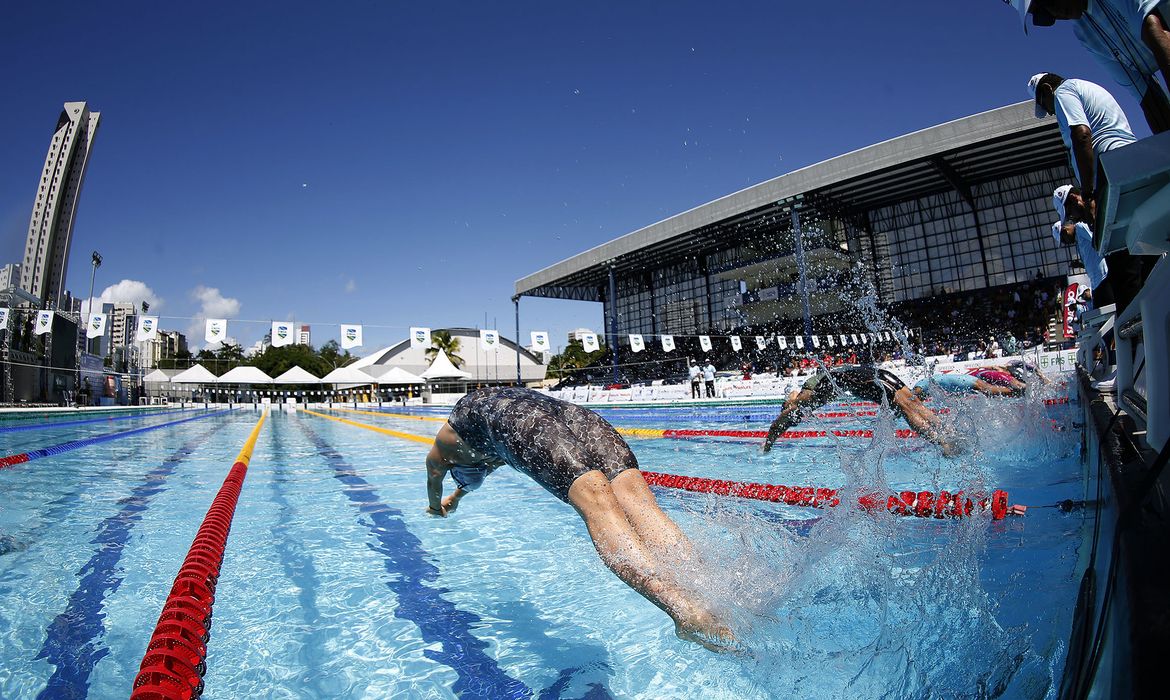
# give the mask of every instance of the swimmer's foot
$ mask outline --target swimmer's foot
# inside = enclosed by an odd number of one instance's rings
[[[719,653],[745,654],[746,650],[728,627],[709,613],[702,613],[690,619],[676,621],[676,634],[681,640],[697,643],[714,652]]]

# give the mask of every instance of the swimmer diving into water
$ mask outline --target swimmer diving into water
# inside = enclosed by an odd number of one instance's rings
[[[698,595],[681,587],[663,563],[690,555],[691,543],[673,521],[662,512],[639,470],[636,457],[612,426],[595,412],[524,388],[484,388],[461,398],[440,430],[426,459],[429,514],[445,517],[456,510],[464,496],[478,488],[486,476],[503,464],[509,464],[576,509],[584,521],[598,553],[605,565],[628,585],[673,618],[678,636],[718,651],[735,649],[735,639],[728,627],[716,618]],[[443,480],[449,473],[458,488],[444,499]]]
[[[869,365],[841,365],[827,370],[822,369],[805,381],[801,389],[789,397],[781,412],[771,425],[762,447],[763,452],[769,452],[774,443],[785,431],[805,418],[816,409],[834,399],[843,391],[865,400],[882,403],[883,397],[895,411],[904,417],[916,432],[941,446],[944,453],[949,456],[958,453],[961,449],[957,444],[942,438],[940,422],[937,416],[918,399],[894,373]]]

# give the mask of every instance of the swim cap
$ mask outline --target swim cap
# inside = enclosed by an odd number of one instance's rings
[[[1055,209],[1062,221],[1066,218],[1065,209],[1065,201],[1069,192],[1073,185],[1067,184],[1056,188],[1053,193],[1053,204]]]

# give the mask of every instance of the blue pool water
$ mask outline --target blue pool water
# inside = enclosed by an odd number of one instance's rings
[[[685,574],[731,622],[750,654],[721,656],[675,638],[671,621],[602,566],[576,513],[514,470],[499,470],[447,520],[425,515],[424,445],[304,414],[274,414],[260,434],[231,531],[216,598],[205,681],[207,698],[533,697],[538,698],[1000,697],[1033,698],[1054,695],[1075,596],[1074,573],[1085,515],[1042,506],[1082,497],[1079,437],[1068,406],[1046,406],[1034,395],[1025,400],[951,399],[933,403],[976,438],[975,453],[952,461],[924,442],[882,436],[905,424],[885,418],[810,419],[801,428],[877,428],[878,439],[836,438],[782,441],[766,456],[750,441],[629,439],[643,467],[654,471],[783,484],[883,490],[1007,489],[1013,502],[1033,505],[1024,519],[918,520],[845,508],[817,510],[658,489],[664,508],[694,540],[705,561]],[[0,469],[0,698],[126,697],[167,593],[194,533],[259,414],[238,410]],[[615,426],[766,430],[769,407],[601,410]],[[57,427],[40,418],[41,430],[0,432],[0,452],[8,454],[189,417],[175,414]],[[434,435],[439,422],[337,412],[332,415],[417,435]]]

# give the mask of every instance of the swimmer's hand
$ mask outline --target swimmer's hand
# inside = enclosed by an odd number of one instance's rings
[[[441,506],[439,510],[434,509],[428,505],[426,509],[426,513],[432,516],[439,517],[446,517],[448,512],[448,508]]]
[[[444,498],[441,505],[445,514],[450,514],[456,511],[459,503],[459,499],[455,494],[451,494]]]

